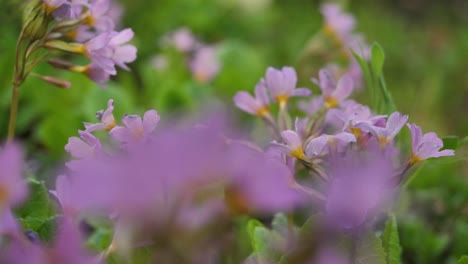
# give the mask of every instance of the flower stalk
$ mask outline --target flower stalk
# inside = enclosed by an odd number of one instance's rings
[[[26,77],[24,74],[24,71],[26,59],[26,54],[23,54],[22,46],[25,39],[24,30],[21,31],[16,47],[16,58],[13,76],[12,87],[12,92],[10,114],[7,139],[10,143],[13,139],[15,134],[15,129],[18,109],[19,101],[19,93],[20,87],[24,81]],[[27,50],[32,42],[28,42],[26,50]]]

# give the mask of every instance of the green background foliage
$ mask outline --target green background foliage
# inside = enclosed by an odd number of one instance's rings
[[[127,113],[141,114],[145,109],[154,108],[162,114],[162,122],[168,122],[173,114],[200,109],[204,106],[223,103],[246,124],[254,125],[253,119],[234,109],[231,98],[237,90],[252,90],[268,66],[290,65],[297,68],[300,75],[300,85],[316,89],[308,80],[326,63],[321,56],[305,56],[309,41],[321,29],[322,19],[319,10],[320,1],[293,0],[289,1],[277,0],[121,0],[125,10],[123,26],[133,28],[135,32],[134,44],[139,48],[139,59],[130,66],[131,72],[120,71],[107,89],[102,89],[84,77],[65,72],[58,72],[47,65],[39,65],[37,72],[70,80],[73,84],[70,90],[57,89],[37,79],[29,78],[22,88],[17,133],[28,152],[29,159],[40,166],[31,165],[33,173],[50,185],[55,175],[54,167],[67,157],[63,148],[70,136],[76,135],[82,121],[92,122],[96,111],[104,107],[109,97],[115,100],[117,117]],[[378,42],[385,51],[385,63],[383,67],[387,86],[399,111],[410,115],[410,121],[421,125],[424,131],[436,131],[440,136],[457,135],[462,138],[468,134],[468,73],[468,16],[468,7],[464,1],[410,0],[401,1],[383,0],[358,0],[354,1],[341,1],[357,18],[358,30],[365,35],[369,43]],[[389,263],[399,263],[400,249],[395,241],[400,241],[402,263],[456,263],[461,256],[468,253],[468,173],[466,141],[449,138],[444,142],[458,147],[457,156],[434,161],[428,161],[418,170],[395,207],[398,224],[388,221],[383,236],[383,247],[395,253],[386,256]],[[181,27],[188,27],[205,43],[216,43],[219,48],[218,55],[223,65],[220,73],[210,84],[201,84],[192,79],[183,56],[174,49],[161,47],[162,35]],[[22,0],[3,0],[0,12],[0,108],[0,137],[6,137],[15,42],[20,30]],[[48,228],[49,215],[42,215],[34,219],[24,219],[24,224],[37,231]],[[151,65],[151,58],[162,53],[170,61],[167,70],[158,71]],[[257,243],[252,246],[262,251],[261,235],[271,236],[264,227],[257,226],[254,231]],[[364,90],[354,96],[368,104],[372,103],[368,91]],[[375,59],[376,71],[380,73],[380,59],[378,53]],[[37,188],[41,188],[41,183],[31,182]],[[94,247],[99,247],[99,242],[94,242]]]

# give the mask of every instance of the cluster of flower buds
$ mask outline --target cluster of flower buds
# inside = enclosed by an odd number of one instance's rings
[[[111,0],[31,0],[24,13],[23,28],[20,38],[20,43],[27,40],[21,60],[17,63],[22,71],[22,79],[26,78],[37,63],[45,61],[54,67],[83,74],[104,88],[111,75],[117,75],[116,66],[128,70],[127,63],[133,62],[136,58],[137,49],[132,45],[126,43],[132,39],[134,34],[131,29],[117,30],[121,14],[121,8]],[[50,58],[48,54],[56,54],[57,51],[72,54],[82,55],[90,60],[87,65],[76,65],[71,61],[58,58]],[[34,73],[32,75],[40,78],[49,83],[59,87],[66,88],[70,87],[70,82],[49,76],[44,76]]]
[[[394,139],[407,122],[408,116],[395,112],[389,116],[373,114],[368,107],[360,104],[348,98],[353,90],[353,80],[346,74],[337,83],[326,69],[320,70],[318,79],[312,78],[312,82],[320,88],[323,94],[313,97],[308,101],[299,102],[298,107],[307,115],[303,117],[296,117],[294,128],[285,102],[292,96],[308,96],[312,92],[304,88],[296,88],[297,78],[294,69],[285,66],[280,70],[269,68],[264,79],[261,79],[255,88],[255,98],[243,90],[234,97],[235,106],[246,112],[263,118],[274,133],[268,152],[281,160],[295,172],[304,167],[313,176],[324,183],[311,188],[310,192],[318,198],[323,198],[327,215],[331,217],[327,223],[336,223],[340,228],[355,229],[369,222],[376,211],[395,191],[406,179],[409,169],[417,163],[428,158],[455,155],[453,150],[440,150],[443,146],[442,140],[433,132],[423,134],[416,124],[408,124],[412,137],[412,154],[403,163],[395,165],[394,160],[404,160],[395,146]],[[279,110],[278,117],[273,119],[270,102],[277,102]]]
[[[196,38],[188,28],[181,28],[163,37],[162,41],[163,46],[174,47],[181,52],[187,57],[187,64],[195,80],[201,83],[209,82],[214,79],[219,72],[221,67],[221,63],[217,57],[217,47],[213,45],[208,45],[203,43]],[[153,65],[156,69],[161,70],[167,67],[168,62],[164,55],[158,55],[153,58]]]

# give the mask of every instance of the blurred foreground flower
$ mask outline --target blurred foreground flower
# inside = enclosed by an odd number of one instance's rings
[[[113,151],[103,152],[100,141],[89,133],[99,129],[92,129],[95,125],[86,125],[88,130],[80,133],[82,139],[71,137],[66,149],[78,160],[69,162],[68,166],[71,170],[57,178],[55,194],[62,205],[63,212],[78,218],[88,215],[103,216],[103,213],[118,226],[111,250],[127,245],[142,243],[154,244],[166,236],[174,237],[172,233],[184,230],[188,234],[196,232],[216,223],[222,226],[229,224],[229,217],[245,214],[261,215],[273,213],[277,211],[290,211],[306,202],[305,194],[293,184],[293,177],[289,168],[277,160],[269,157],[262,151],[237,141],[226,138],[225,135],[236,135],[226,124],[223,117],[202,119],[199,125],[166,126],[155,129],[159,119],[156,111],[151,110],[146,112],[143,118],[136,115],[125,115],[122,120],[125,126],[116,125],[110,131],[101,126],[118,145]],[[108,111],[96,116],[110,116],[114,105],[110,99]],[[126,238],[118,237],[119,230],[126,230]],[[132,247],[118,249],[124,252],[131,251]]]
[[[204,43],[198,39],[188,28],[183,27],[169,33],[162,38],[161,43],[163,48],[174,48],[182,54],[185,58],[186,67],[191,73],[195,80],[200,83],[207,83],[213,80],[218,74],[221,69],[222,64],[218,56],[218,46]],[[166,69],[167,65],[171,63],[162,53],[153,57],[152,62],[153,67],[159,71]]]

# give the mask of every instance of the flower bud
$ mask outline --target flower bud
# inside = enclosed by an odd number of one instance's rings
[[[63,41],[57,40],[46,41],[45,46],[46,48],[59,50],[65,52],[76,54],[84,54],[85,52],[85,47],[83,44],[75,43],[68,43]]]
[[[48,58],[47,63],[55,68],[60,69],[62,69],[69,70],[75,66],[75,65],[67,61],[66,61],[59,59],[49,59]]]
[[[50,84],[63,89],[67,89],[71,87],[71,83],[68,81],[64,80],[49,76],[35,75],[33,76],[35,76]]]
[[[23,34],[27,37],[31,38],[32,40],[41,39],[46,33],[48,28],[48,24],[51,18],[47,16],[46,11],[43,4],[41,0],[31,0],[26,6],[23,15]]]

